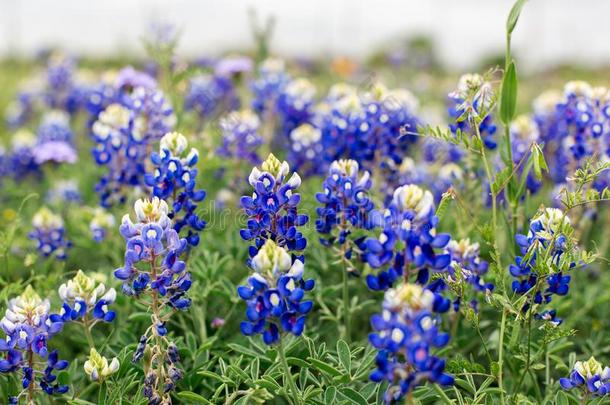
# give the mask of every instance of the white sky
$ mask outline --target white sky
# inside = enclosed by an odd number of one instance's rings
[[[282,55],[343,55],[359,57],[369,54],[380,46],[390,46],[394,41],[410,34],[426,33],[435,39],[440,58],[455,68],[467,68],[474,62],[493,51],[502,51],[504,44],[504,22],[513,0],[211,0],[0,0],[0,56],[15,51],[22,54],[31,54],[43,46],[58,46],[74,53],[100,56],[121,53],[142,52],[139,39],[151,21],[165,20],[180,26],[183,32],[180,53],[190,56],[201,56],[220,53],[229,49],[246,49],[254,46],[246,11],[253,6],[260,16],[275,15],[277,22],[272,42],[272,52]],[[535,68],[562,61],[571,61],[587,65],[610,63],[610,0],[530,0],[526,5],[514,39],[514,46],[523,67]]]

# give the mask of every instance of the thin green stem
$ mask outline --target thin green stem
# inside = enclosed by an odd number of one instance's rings
[[[292,401],[294,405],[298,405],[301,403],[298,396],[298,392],[296,384],[291,373],[290,368],[286,359],[284,347],[284,343],[282,338],[280,338],[278,346],[278,352],[281,362],[283,369],[284,367],[285,377],[288,381],[292,397]]]
[[[349,286],[349,282],[347,270],[345,265],[345,261],[342,260],[343,264],[342,274],[343,274],[343,307],[344,328],[345,338],[348,342],[350,340],[351,332],[351,313],[350,309]]]
[[[91,329],[89,323],[88,318],[85,316],[83,320],[83,323],[85,335],[90,349],[96,348],[95,347],[95,345],[94,340],[92,336]]]
[[[505,399],[503,383],[503,357],[504,339],[506,323],[506,311],[504,308],[502,311],[501,325],[500,328],[498,352],[498,383],[500,390],[500,404],[503,405],[505,404]]]

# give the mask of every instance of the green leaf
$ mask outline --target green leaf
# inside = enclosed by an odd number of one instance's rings
[[[500,105],[500,118],[504,125],[508,125],[515,115],[517,95],[517,79],[514,61],[511,61],[504,75],[501,88]]]
[[[336,393],[336,388],[332,386],[331,386],[327,388],[325,392],[324,397],[325,404],[332,405],[335,403]]]
[[[182,399],[197,402],[195,403],[211,404],[211,402],[210,402],[202,396],[193,392],[189,391],[182,391],[177,393],[177,396]]]
[[[322,361],[309,357],[307,360],[317,369],[328,375],[335,376],[333,377],[344,375],[339,370],[328,364]]]
[[[506,26],[507,34],[509,35],[513,32],[515,27],[517,23],[522,9],[526,1],[527,0],[517,0],[513,6],[510,12],[508,17]]]
[[[558,391],[555,397],[555,399],[554,404],[559,405],[569,405],[569,400],[565,393],[562,391]]]
[[[545,159],[544,154],[538,144],[534,143],[532,150],[534,172],[537,179],[542,179],[542,171],[548,172],[549,169]]]
[[[339,340],[337,343],[337,353],[341,364],[349,374],[351,371],[351,355],[349,347],[347,343],[343,340]]]
[[[352,403],[360,405],[367,405],[368,403],[366,399],[363,396],[353,389],[348,387],[344,387],[346,388],[341,388],[339,391],[341,395],[343,395],[346,399]]]

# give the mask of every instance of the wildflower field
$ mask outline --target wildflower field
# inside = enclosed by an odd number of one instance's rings
[[[511,53],[510,39],[525,1],[519,0],[507,16],[505,55],[472,73],[446,71],[419,42],[400,53],[381,54],[364,64],[340,57],[332,61],[283,60],[268,50],[268,31],[258,31],[258,50],[190,60],[175,52],[179,35],[169,27],[156,27],[142,42],[149,56],[144,60],[90,60],[53,50],[36,59],[0,61],[0,142],[0,403],[13,404],[503,404],[610,404],[610,275],[608,261],[610,250],[610,93],[609,70],[565,67],[532,74],[520,74],[518,57]]]

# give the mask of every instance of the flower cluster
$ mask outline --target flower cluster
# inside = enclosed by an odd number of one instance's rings
[[[440,331],[440,321],[435,309],[435,293],[417,284],[402,283],[395,288],[386,291],[381,314],[374,315],[371,319],[372,328],[376,331],[369,335],[370,344],[379,351],[376,358],[376,368],[371,375],[371,380],[378,383],[388,382],[384,398],[387,404],[399,401],[418,386],[428,381],[442,385],[452,385],[455,379],[445,372],[445,360],[432,354],[432,349],[445,347],[449,340],[449,335]]]
[[[242,196],[241,204],[248,218],[247,228],[241,230],[240,235],[245,240],[254,240],[254,245],[250,247],[249,254],[251,258],[255,256],[266,241],[270,239],[290,251],[299,252],[305,249],[307,241],[303,235],[297,228],[307,223],[308,219],[307,215],[299,214],[297,208],[301,198],[299,194],[295,192],[301,184],[300,176],[295,172],[288,178],[290,168],[287,162],[281,162],[272,153],[261,165],[260,171],[256,166],[252,170],[248,179],[249,183],[254,189],[252,196]]]
[[[8,171],[7,173],[17,180],[22,180],[26,177],[32,175],[40,178],[41,173],[40,166],[34,161],[33,149],[36,144],[36,138],[33,133],[26,129],[19,129],[13,136],[11,140],[12,149],[8,152],[7,161]]]
[[[290,78],[285,72],[284,61],[277,59],[267,59],[261,63],[259,70],[259,76],[251,84],[251,90],[253,94],[252,109],[259,114],[265,117],[276,112],[277,101],[281,92],[285,85],[289,82]]]
[[[520,115],[512,122],[510,127],[513,164],[521,164],[519,171],[522,172],[525,165],[524,159],[528,157],[532,144],[540,141],[540,134],[538,126],[533,118],[527,115]],[[533,194],[539,190],[542,184],[535,176],[534,172],[529,172],[526,181],[527,189]]]
[[[512,290],[516,293],[522,295],[528,294],[528,300],[524,305],[523,310],[526,311],[534,304],[550,303],[553,295],[563,296],[568,293],[571,276],[566,273],[576,265],[573,257],[570,253],[572,247],[570,219],[560,210],[555,208],[547,208],[538,215],[531,219],[528,235],[517,234],[516,241],[521,250],[521,255],[516,257],[514,263],[510,265],[509,271],[514,280],[512,284]],[[557,326],[562,320],[557,318],[555,311],[546,311],[536,316]]]
[[[354,229],[371,229],[376,225],[375,221],[380,220],[378,212],[374,210],[374,204],[369,197],[369,193],[372,183],[368,170],[360,174],[358,162],[351,160],[338,160],[331,164],[328,177],[323,181],[324,192],[316,194],[316,198],[323,206],[316,209],[318,217],[316,221],[316,230],[323,235],[330,235],[338,227],[338,235],[332,235],[328,238],[321,238],[322,244],[329,245],[336,242],[343,246]],[[351,249],[345,252],[346,259],[351,259]]]
[[[151,325],[141,337],[133,357],[134,362],[140,361],[147,349],[151,359],[145,363],[145,376],[143,392],[149,403],[158,404],[169,401],[169,393],[175,386],[176,381],[182,377],[182,372],[175,366],[178,361],[177,348],[166,336],[168,332],[166,324],[175,311],[188,309],[192,302],[186,295],[191,286],[191,277],[180,257],[187,249],[187,239],[180,239],[168,215],[168,204],[155,196],[152,200],[137,200],[134,206],[137,221],[133,223],[127,214],[123,218],[120,231],[127,243],[124,266],[113,272],[116,278],[123,281],[123,292],[128,295],[138,297],[142,300],[149,299],[148,304],[151,309]]]
[[[588,83],[580,81],[566,82],[563,96],[559,96],[555,93],[548,93],[541,95],[534,105],[536,120],[540,128],[540,134],[545,143],[545,152],[548,156],[550,172],[557,183],[564,183],[567,176],[582,166],[583,162],[589,157],[596,156],[602,160],[610,158],[610,153],[606,147],[610,138],[610,91],[604,87],[593,87]],[[597,190],[601,190],[610,184],[610,178],[606,172],[595,181],[594,186]]]
[[[103,209],[104,208],[96,207],[93,213],[93,216],[89,224],[89,227],[93,240],[99,243],[105,240],[107,235],[108,231],[115,226],[115,219],[113,215],[109,212]]]
[[[290,147],[288,155],[291,162],[293,162],[295,168],[305,175],[312,175],[320,173],[322,169],[328,165],[325,159],[324,149],[321,141],[322,137],[322,131],[309,123],[304,123],[292,130],[290,134]]]
[[[77,159],[77,154],[73,144],[73,136],[69,122],[69,116],[65,113],[61,111],[50,111],[45,114],[37,131],[37,142],[32,151],[34,160],[36,164],[41,165],[47,162],[60,163],[75,163]]]
[[[102,382],[117,371],[118,371],[120,364],[116,357],[112,359],[110,363],[109,363],[107,358],[99,354],[95,348],[91,348],[89,358],[84,364],[85,373],[89,376],[92,381]]]
[[[277,111],[279,118],[279,133],[286,137],[283,139],[288,139],[292,131],[300,125],[304,123],[311,122],[313,115],[313,109],[315,102],[316,88],[308,79],[301,78],[291,80],[284,86],[277,99]]]
[[[188,87],[184,102],[184,109],[187,111],[193,111],[197,113],[202,123],[211,119],[222,112],[235,110],[241,105],[234,85],[230,78],[223,75],[218,75],[202,74],[189,80]]]
[[[62,330],[63,324],[60,320],[54,320],[50,313],[50,304],[47,299],[43,300],[29,285],[20,296],[9,300],[5,315],[0,322],[0,326],[6,335],[6,339],[0,339],[0,351],[6,354],[0,362],[0,372],[7,373],[22,370],[22,391],[16,396],[8,399],[10,403],[18,403],[20,397],[27,397],[29,402],[34,404],[34,395],[40,389],[49,395],[67,393],[68,385],[62,385],[57,381],[57,377],[54,372],[64,370],[68,365],[67,360],[59,360],[57,351],[49,351],[48,340]],[[40,361],[36,358],[44,360]]]
[[[381,268],[390,263],[389,268],[380,272],[376,275],[370,274],[366,278],[369,288],[376,290],[385,290],[393,285],[398,277],[404,276],[406,281],[411,274],[417,274],[418,283],[424,284],[428,282],[430,269],[436,272],[447,272],[451,259],[451,255],[442,251],[447,245],[450,239],[449,234],[437,234],[435,229],[439,219],[435,215],[434,198],[430,192],[410,183],[394,190],[392,201],[384,213],[383,230],[379,238],[370,238],[365,241],[364,246],[363,260],[374,268]]]
[[[137,85],[141,82],[140,74],[134,78],[127,77],[123,73],[117,80],[117,90],[113,101],[100,112],[91,128],[91,132],[96,144],[93,153],[96,163],[107,168],[107,172],[101,179],[96,188],[100,196],[102,206],[108,207],[117,202],[124,202],[128,188],[144,186],[145,160],[150,153],[153,144],[173,128],[175,121],[172,108],[162,93],[153,87],[132,87],[130,79]]]
[[[89,329],[99,321],[112,322],[116,315],[114,311],[109,310],[108,306],[115,302],[116,296],[116,292],[113,287],[107,290],[103,283],[96,284],[96,281],[81,271],[83,270],[78,270],[75,277],[60,286],[58,291],[60,297],[63,301],[63,305],[59,315],[52,316],[51,319],[57,321],[66,322],[78,320],[82,320]],[[90,314],[93,318],[92,323],[89,317]]]
[[[33,230],[29,233],[28,237],[37,242],[37,248],[44,257],[54,254],[57,259],[64,260],[67,258],[67,249],[71,247],[71,242],[66,239],[64,223],[61,217],[55,214],[45,207],[42,207],[34,216],[32,220]]]
[[[593,356],[587,361],[577,361],[574,366],[568,378],[561,378],[559,381],[562,388],[566,390],[577,388],[581,390],[585,399],[589,394],[597,397],[610,395],[610,366],[603,367]]]
[[[47,201],[52,204],[59,206],[65,203],[82,203],[82,197],[80,192],[78,186],[77,182],[73,180],[61,180],[56,182],[47,194]]]
[[[196,183],[197,171],[194,167],[198,160],[198,151],[193,147],[187,152],[188,143],[185,136],[176,132],[171,132],[164,135],[161,140],[159,153],[153,153],[151,159],[154,166],[154,172],[145,174],[145,183],[152,188],[152,195],[162,200],[170,201],[172,205],[172,211],[168,214],[173,223],[173,228],[179,233],[186,233],[185,237],[189,245],[196,246],[199,242],[199,233],[205,228],[206,222],[195,213],[197,203],[202,201],[206,195],[205,190],[199,190],[195,188]]]
[[[262,334],[265,343],[271,345],[280,339],[279,324],[283,331],[299,337],[303,332],[307,315],[313,306],[313,302],[303,300],[306,291],[313,289],[315,280],[303,280],[304,265],[301,259],[292,257],[285,248],[281,247],[271,239],[267,239],[265,243],[249,262],[254,274],[248,278],[248,285],[238,287],[238,294],[247,304],[246,316],[248,320],[241,322],[241,331],[246,336]]]
[[[257,115],[250,110],[230,112],[227,116],[220,120],[220,126],[222,130],[222,145],[216,152],[221,156],[239,160],[243,160],[252,164],[257,164],[260,160],[255,150],[264,142],[259,134],[260,120]]]

